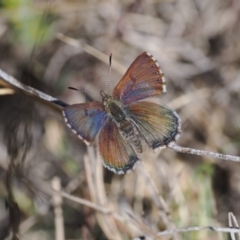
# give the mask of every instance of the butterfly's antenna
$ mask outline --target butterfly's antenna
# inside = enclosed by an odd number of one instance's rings
[[[109,72],[108,85],[108,95],[109,95],[110,81],[111,72],[112,66],[111,67],[112,63],[112,52],[109,57]]]
[[[81,92],[88,94],[88,95],[97,96],[97,94],[83,89],[79,89],[72,87],[68,87],[68,89],[69,89]]]

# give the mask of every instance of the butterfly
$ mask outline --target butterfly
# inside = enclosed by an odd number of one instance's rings
[[[85,103],[70,105],[63,109],[63,116],[68,127],[82,140],[89,146],[98,136],[98,149],[104,166],[110,170],[118,174],[124,174],[132,171],[139,160],[139,154],[143,152],[142,141],[145,141],[148,146],[152,149],[165,147],[171,142],[176,140],[180,134],[181,126],[181,122],[177,113],[166,106],[147,101],[141,101],[151,97],[156,97],[166,92],[166,83],[164,75],[157,61],[148,52],[144,52],[136,58],[114,89],[112,96],[108,95],[104,91],[100,91],[102,102],[96,101]]]

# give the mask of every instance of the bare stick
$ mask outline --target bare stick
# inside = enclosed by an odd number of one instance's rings
[[[188,232],[204,230],[211,230],[216,232],[229,233],[238,233],[240,232],[239,228],[222,227],[206,226],[193,226],[191,227],[184,228],[180,228],[169,230],[163,231],[158,233],[157,235],[160,236],[166,235],[173,234],[177,232]]]
[[[135,224],[136,224],[139,229],[140,229],[149,236],[152,238],[150,239],[156,239],[161,240],[162,238],[156,234],[158,233],[153,230],[145,223],[140,219],[129,212],[126,212],[127,214],[134,223]]]
[[[12,89],[25,95],[29,97],[31,97],[44,104],[58,111],[62,109],[62,107],[69,105],[53,97],[42,92],[24,84],[23,84],[19,81],[13,77],[6,73],[2,70],[0,68],[0,85],[3,86],[7,87],[8,89]]]
[[[236,156],[229,155],[225,155],[220,153],[212,152],[201,150],[194,149],[192,148],[182,147],[178,145],[174,142],[170,142],[167,147],[168,147],[178,152],[190,154],[204,156],[226,160],[238,162],[240,162],[240,157]]]
[[[239,229],[239,225],[237,220],[235,216],[231,211],[230,213],[229,211],[228,216],[229,227],[234,228],[234,227]],[[236,240],[235,235],[236,234],[231,232],[230,235],[232,240]],[[238,240],[240,240],[240,232],[237,233],[238,237]]]
[[[54,208],[55,220],[55,240],[64,240],[65,238],[63,218],[62,209],[61,205],[62,205],[61,187],[61,183],[59,178],[58,177],[54,177],[52,181],[52,187],[54,191],[53,192],[52,200]]]
[[[112,212],[113,211],[109,209],[101,206],[95,203],[84,199],[79,197],[76,197],[67,193],[62,191],[61,194],[61,196],[67,199],[71,200],[80,204],[82,204],[89,207],[101,212],[104,213],[108,214]]]

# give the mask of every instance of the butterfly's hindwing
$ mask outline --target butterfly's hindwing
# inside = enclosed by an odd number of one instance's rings
[[[109,118],[101,130],[99,136],[99,152],[102,158],[104,166],[110,170],[116,172],[114,173],[123,174],[132,171],[136,163],[139,159],[136,153],[132,147],[124,138],[120,132],[116,124],[113,120]]]
[[[177,114],[177,113],[165,106],[150,102],[138,102],[134,103],[127,107],[127,110],[131,118],[135,125],[138,129],[142,137],[151,148],[155,149],[159,147],[165,146],[172,141],[176,140],[180,133],[181,124],[180,119]]]

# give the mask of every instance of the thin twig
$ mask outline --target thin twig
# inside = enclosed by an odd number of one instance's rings
[[[162,239],[161,237],[157,235],[158,234],[147,225],[135,216],[132,214],[128,212],[129,213],[127,213],[131,220],[133,220],[134,224],[136,224],[138,227],[140,229],[149,236],[153,239],[158,239],[158,240]]]
[[[24,84],[19,81],[2,70],[0,68],[0,85],[4,86],[7,88],[9,88],[21,93],[29,97],[31,97],[42,103],[43,103],[48,106],[59,112],[63,107],[69,105],[53,97],[31,87]]]
[[[178,145],[174,142],[170,142],[168,145],[168,147],[178,152],[190,154],[204,156],[215,158],[217,158],[230,161],[240,162],[240,157],[231,155],[226,155],[219,153],[207,151],[194,149],[192,148],[182,147]]]
[[[59,178],[58,177],[54,177],[52,181],[52,187],[54,191],[53,192],[52,200],[54,208],[55,220],[55,239],[58,240],[63,240],[65,239],[64,226],[63,216],[62,209],[62,204],[61,187],[61,183]]]
[[[19,231],[22,236],[25,233],[39,221],[38,216],[31,216],[29,217],[21,223]]]
[[[194,231],[209,230],[217,232],[230,233],[239,233],[240,231],[240,229],[238,228],[227,228],[229,227],[224,228],[220,227],[206,226],[191,226],[193,227],[184,228],[180,228],[169,230],[163,231],[158,233],[157,235],[160,236],[173,234],[177,232],[190,232]]]
[[[101,160],[97,157],[93,151],[93,149],[88,147],[89,156],[89,160],[86,156],[84,159],[85,167],[86,171],[89,190],[92,200],[97,204],[104,207],[104,206],[108,206],[109,208],[109,202],[107,198],[104,186],[103,179],[103,172]],[[109,239],[120,240],[121,238],[121,234],[114,220],[114,218],[113,214],[109,214],[107,215],[100,212],[96,214],[98,222],[100,226],[108,238]]]
[[[115,219],[124,223],[128,220],[127,219],[123,219],[125,218],[119,214],[111,208],[109,207],[101,206],[98,204],[82,198],[78,197],[72,195],[62,191],[61,193],[62,197],[63,197],[70,200],[86,206],[91,208],[102,213],[107,214],[111,214]]]
[[[64,198],[71,200],[80,204],[82,204],[96,210],[101,212],[104,213],[108,214],[112,212],[110,209],[103,207],[90,201],[86,200],[82,198],[76,197],[67,193],[62,191],[61,194]]]
[[[239,229],[239,225],[237,220],[235,216],[232,212],[229,212],[228,215],[229,227],[234,228],[234,227]],[[230,235],[232,240],[236,240],[235,235],[236,234],[231,232]],[[238,240],[240,240],[240,232],[236,233],[238,234]]]

